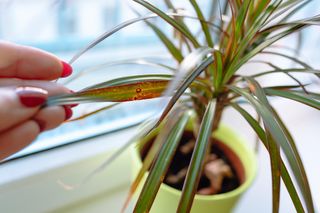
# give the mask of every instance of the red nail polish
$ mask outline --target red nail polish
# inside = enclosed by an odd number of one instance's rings
[[[44,121],[36,119],[33,120],[38,124],[40,132],[42,132],[46,129],[45,128],[46,125]]]
[[[62,72],[61,77],[67,77],[71,75],[73,71],[72,67],[67,63],[63,61],[62,62],[63,68]]]
[[[67,120],[72,117],[73,113],[70,107],[66,106],[64,106],[65,112],[65,120]]]
[[[27,107],[35,107],[44,104],[47,99],[48,95],[48,93],[47,91],[40,88],[32,87],[18,87],[17,89],[16,87],[16,92],[22,104]]]

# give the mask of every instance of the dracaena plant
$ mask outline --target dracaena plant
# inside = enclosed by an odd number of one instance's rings
[[[146,121],[141,131],[101,167],[106,165],[130,143],[148,134],[160,125],[164,124],[156,140],[145,157],[142,168],[131,187],[128,202],[135,191],[145,172],[149,170],[149,174],[135,207],[135,212],[148,212],[167,171],[179,142],[190,115],[195,113],[197,124],[194,131],[196,142],[185,180],[178,208],[178,212],[186,212],[190,210],[195,195],[208,147],[209,138],[219,125],[224,109],[231,107],[240,113],[250,125],[269,153],[272,177],[273,212],[278,212],[281,178],[298,212],[315,212],[307,176],[293,137],[270,102],[270,97],[278,97],[292,100],[320,110],[320,94],[309,90],[312,85],[301,83],[294,73],[306,73],[317,82],[320,75],[320,71],[303,61],[289,54],[284,54],[277,48],[272,48],[282,39],[320,22],[320,15],[309,17],[295,18],[295,14],[310,2],[309,0],[242,0],[210,1],[206,9],[200,7],[196,0],[187,1],[192,9],[187,13],[181,13],[170,0],[164,0],[167,10],[162,10],[153,3],[142,0],[133,1],[151,12],[121,24],[101,36],[77,54],[71,61],[75,61],[85,52],[106,38],[129,25],[142,21],[156,34],[168,51],[176,66],[172,66],[145,60],[145,66],[159,66],[170,71],[171,75],[160,74],[129,76],[115,79],[89,87],[70,95],[52,97],[47,104],[64,104],[101,101],[116,102],[134,101],[165,96],[164,100],[165,106],[160,115]],[[264,87],[259,82],[259,77],[268,76],[272,79],[274,73],[282,73],[293,80],[295,84]],[[286,59],[292,62],[291,68],[283,68],[267,58],[256,60],[260,54]],[[254,75],[245,69],[245,65],[253,62],[268,66],[268,70],[263,69],[259,70],[259,65]],[[256,112],[259,119],[243,108],[242,104],[249,104]],[[174,36],[164,31],[163,22],[173,28]],[[114,63],[141,63],[141,61],[128,60]],[[154,19],[163,19],[161,25],[157,24]],[[113,105],[99,110],[105,110]]]

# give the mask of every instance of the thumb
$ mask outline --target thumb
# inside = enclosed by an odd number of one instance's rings
[[[34,87],[19,87],[15,89],[0,88],[0,119],[1,117],[0,126],[0,131],[6,130],[10,128],[28,120],[36,114],[42,104],[47,100],[48,94],[46,90]]]

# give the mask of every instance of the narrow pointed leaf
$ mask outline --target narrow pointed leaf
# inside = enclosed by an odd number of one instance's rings
[[[157,137],[155,142],[152,145],[150,149],[147,153],[143,161],[142,166],[139,171],[135,178],[130,187],[129,192],[121,212],[125,212],[124,211],[127,207],[133,195],[136,191],[139,185],[145,174],[149,169],[154,161],[157,154],[165,141],[164,142],[163,137]],[[170,112],[170,113],[167,118],[176,118],[181,117],[182,107],[180,107],[175,110]],[[150,141],[146,141],[146,142],[137,144],[137,149],[141,149]],[[173,128],[172,121],[170,123],[168,120],[167,124],[171,126],[167,129],[171,129]],[[168,134],[165,132],[160,132],[160,134]],[[163,128],[163,124],[162,126],[156,128]]]
[[[310,98],[320,101],[320,94],[318,93],[312,92],[308,92],[307,96]],[[295,90],[290,91],[295,94],[301,95],[305,96],[307,94],[303,91]]]
[[[281,176],[286,187],[292,200],[294,205],[297,212],[305,212],[301,201],[292,180],[284,163],[281,158],[281,162],[280,167],[281,165],[280,173],[281,171]],[[238,105],[232,102],[231,106],[237,110],[246,120],[247,121],[263,143],[265,147],[269,150],[267,139],[266,135],[264,131],[261,127],[259,123],[246,111]]]
[[[151,11],[160,16],[160,17],[171,25],[181,33],[187,38],[191,41],[195,48],[196,48],[200,47],[199,43],[188,29],[162,11],[158,9],[158,8],[146,1],[142,0],[133,0],[136,2],[140,4]]]
[[[247,79],[248,81],[251,85],[250,89],[264,105],[271,113],[283,134],[283,135],[286,139],[286,145],[291,148],[290,149],[292,156],[293,154],[293,159],[297,165],[297,170],[298,168],[299,175],[295,174],[298,182],[300,184],[303,186],[301,190],[304,196],[307,206],[308,210],[313,210],[313,205],[312,198],[307,176],[304,167],[293,138],[285,125],[282,121],[280,117],[270,104],[269,104],[264,91],[258,83],[257,81],[256,81],[252,78],[248,77]],[[267,134],[272,134],[267,128]],[[286,153],[288,158],[288,152],[284,151]],[[286,147],[281,146],[285,149]],[[290,159],[288,159],[290,164]]]
[[[266,39],[256,47],[241,58],[239,60],[234,60],[234,62],[228,69],[224,78],[224,83],[226,83],[234,74],[239,68],[247,62],[253,57],[263,50],[271,45],[277,41],[289,35],[302,29],[306,25],[297,25],[285,31],[275,35],[273,37]]]
[[[235,37],[237,41],[241,38],[240,34],[244,27],[244,23],[247,16],[249,7],[252,1],[253,0],[243,0],[243,1],[240,8],[238,15],[236,19],[235,32]]]
[[[81,70],[75,73],[63,82],[65,83],[63,84],[68,84],[73,81],[79,78],[80,77],[90,73],[90,74],[96,71],[103,70],[107,70],[112,67],[116,66],[131,65],[149,66],[151,67],[162,68],[171,72],[175,72],[177,70],[176,69],[165,64],[154,62],[150,59],[143,58],[139,58],[137,59],[133,59],[114,61],[105,63],[97,65],[98,66],[91,66],[91,67],[87,69]],[[160,60],[164,59],[159,57],[152,60]],[[93,87],[88,87],[85,89],[91,88],[95,88]]]
[[[278,144],[273,141],[271,134],[267,131],[266,132],[266,138],[268,143],[270,159],[271,168],[272,180],[272,198],[273,202],[272,203],[272,211],[273,213],[277,213],[279,212],[280,194],[280,161],[280,149]]]
[[[113,104],[106,106],[100,108],[95,110],[88,113],[86,113],[82,115],[72,119],[65,121],[67,122],[71,122],[81,120],[93,115],[103,111],[105,111],[114,107],[120,104],[121,103],[116,103],[114,104]]]
[[[275,55],[283,57],[292,61],[300,65],[306,69],[311,70],[316,70],[314,69],[310,66],[310,65],[305,62],[301,60],[296,57],[293,57],[279,52],[269,51],[264,50],[259,54],[264,54]]]
[[[162,32],[160,28],[159,28],[155,25],[149,22],[147,22],[148,26],[150,26],[158,37],[162,42],[168,50],[173,57],[179,62],[181,62],[183,60],[183,56],[181,52],[174,44],[165,34],[166,33]]]
[[[215,51],[214,54],[215,61],[214,65],[215,63],[214,77],[213,82],[214,80],[214,86],[216,90],[218,89],[221,83],[223,74],[223,62],[222,53],[219,51]]]
[[[299,187],[305,201],[308,212],[314,212],[314,209],[313,200],[309,183],[307,175],[301,158],[293,138],[291,134],[282,120],[275,110],[271,107],[271,109],[275,118],[279,124],[280,127],[283,131],[290,145],[295,156],[295,159],[298,165],[299,171],[301,175],[296,176],[296,174],[295,173],[295,177],[298,183],[298,187]]]
[[[104,101],[113,102],[121,102],[137,100],[142,100],[151,98],[160,97],[162,93],[166,87],[169,81],[144,81],[146,82],[135,83],[123,85],[116,86],[112,86],[104,88],[93,89],[80,92],[74,94],[75,97],[87,98],[90,100]]]
[[[141,100],[155,98],[160,97],[163,92],[167,87],[168,81],[164,80],[157,80],[151,81],[143,81],[136,83],[132,83],[121,85],[115,86],[111,86],[103,88],[91,89],[70,94],[66,95],[52,97],[47,101],[47,105],[58,105],[73,104],[89,102],[121,102]]]
[[[83,55],[83,54],[91,49],[104,40],[115,33],[128,26],[141,21],[148,19],[157,17],[156,15],[152,14],[153,15],[148,15],[141,17],[135,18],[122,23],[119,25],[108,31],[107,31],[101,35],[96,39],[89,44],[84,48],[77,53],[69,62],[71,64],[73,63]]]
[[[270,74],[279,73],[299,73],[316,74],[320,74],[320,70],[310,69],[300,69],[296,68],[298,69],[277,69],[269,71],[261,72],[257,74],[252,75],[250,76],[254,78]]]
[[[211,140],[210,139],[212,135],[212,130],[215,111],[215,107],[216,103],[215,100],[209,101],[209,103],[200,126],[199,134],[195,145],[191,160],[183,187],[182,194],[179,201],[178,212],[189,212],[192,206],[193,201],[199,182],[201,176],[205,158],[207,150]]]
[[[197,0],[190,0],[190,2],[196,12],[197,15],[200,21],[201,26],[203,31],[205,35],[206,40],[209,47],[213,47],[214,46],[210,31],[207,25],[207,24],[200,20],[205,20],[204,16],[199,6],[196,1]]]
[[[248,100],[262,118],[265,124],[265,128],[269,130],[272,137],[281,147],[285,154],[291,168],[297,180],[307,206],[308,210],[312,212],[314,210],[311,192],[310,189],[304,168],[299,155],[296,148],[286,133],[283,127],[275,117],[276,116],[272,110],[268,107],[261,103],[261,101],[257,99],[248,93],[243,89],[238,88],[230,85],[230,89],[239,94]]]
[[[315,99],[314,99],[307,94],[299,94],[289,91],[285,91],[270,89],[266,89],[266,93],[269,95],[276,96],[278,96],[292,100],[302,103],[317,109],[320,110],[320,101]]]
[[[251,19],[251,20],[255,21],[253,20],[256,20],[259,15],[262,14],[262,13],[266,8],[270,2],[270,0],[259,0],[259,1],[255,6],[254,10],[252,10],[252,14],[253,12]],[[252,5],[254,5],[253,3]]]
[[[271,169],[272,179],[272,190],[273,208],[272,208],[274,213],[279,213],[280,191],[280,149],[279,144],[275,143],[268,129],[266,131],[266,139],[268,147],[270,158]],[[269,106],[268,101],[266,95],[262,89],[261,88],[257,81],[256,81],[251,77],[247,77],[245,78],[248,82],[250,90],[258,97],[258,98],[265,106]]]
[[[153,12],[157,13],[155,14],[150,14],[140,17],[129,20],[118,25],[112,29],[108,31],[107,31],[101,35],[82,49],[77,53],[73,57],[69,62],[71,64],[75,62],[77,60],[85,53],[97,45],[110,36],[126,27],[136,23],[150,19],[156,18],[160,16],[175,28],[181,32],[184,35],[191,40],[195,47],[199,47],[200,45],[199,44],[189,30],[184,26],[182,26],[169,16],[170,15],[172,16],[183,17],[183,15],[174,13],[167,14],[159,10],[153,6],[153,7],[150,8],[146,7],[149,9]],[[197,17],[191,17],[189,18],[197,19]],[[161,12],[158,15],[157,12]]]
[[[151,169],[141,192],[134,210],[134,212],[149,212],[150,209],[162,182],[168,169],[175,152],[178,146],[186,125],[189,118],[189,113],[184,113],[182,117],[178,121],[170,132],[167,137],[164,137],[165,141],[159,153],[157,158],[154,162],[154,164]]]
[[[114,79],[106,81],[106,82],[99,83],[92,86],[86,88],[80,91],[84,91],[94,89],[100,89],[113,86],[117,86],[129,84],[133,84],[141,82],[150,81],[168,81],[172,79],[173,75],[159,74],[147,74],[143,75],[139,75],[127,76]]]

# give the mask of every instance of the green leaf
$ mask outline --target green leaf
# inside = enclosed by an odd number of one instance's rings
[[[292,200],[294,205],[297,212],[304,212],[304,209],[301,201],[295,187],[286,167],[280,156],[280,160],[281,160],[280,164],[281,170],[280,168],[281,176],[286,187]],[[239,112],[246,120],[249,123],[253,130],[254,130],[269,152],[269,148],[266,134],[257,121],[246,111],[237,104],[233,103],[230,105]]]
[[[174,19],[167,15],[167,14],[160,10],[156,7],[148,2],[143,0],[132,0],[140,4],[151,11],[158,15],[164,20],[171,25],[183,35],[190,40],[190,41],[194,46],[196,48],[200,47],[200,45],[198,42],[189,30],[189,29],[182,25]]]
[[[78,92],[72,94],[64,95],[59,95],[50,97],[45,105],[56,105],[73,104],[92,101],[92,102],[107,101],[117,101],[121,102],[126,100],[121,100],[120,98],[132,94],[133,85],[139,86],[141,84],[146,84],[151,83],[148,87],[149,93],[158,90],[155,97],[159,97],[163,91],[165,91],[166,86],[173,77],[173,75],[157,74],[153,74],[149,75],[142,75],[123,77],[111,80],[91,86]],[[200,91],[205,91],[206,95],[210,95],[211,91],[207,84],[200,79],[199,80],[195,77],[188,86],[196,88],[202,90]],[[122,96],[116,93],[110,94],[112,89],[119,90],[120,90],[120,93],[125,93]],[[100,92],[103,93],[99,96],[94,94],[94,92]],[[142,93],[141,88],[137,87],[138,93]],[[154,86],[151,82],[155,83],[159,81],[159,85],[154,84]],[[157,86],[163,87],[158,89]],[[134,101],[135,99],[131,100]],[[109,98],[109,100],[106,99]]]
[[[146,16],[135,18],[122,23],[118,25],[112,29],[107,31],[98,37],[98,38],[91,42],[85,47],[78,52],[69,62],[71,64],[73,63],[83,55],[83,54],[91,49],[101,42],[115,33],[123,29],[128,26],[138,22],[152,18],[156,18],[158,16],[152,15],[146,15]]]
[[[124,211],[132,197],[138,186],[145,174],[147,172],[155,158],[156,155],[159,151],[164,142],[164,137],[163,136],[161,137],[157,137],[156,141],[153,143],[150,149],[147,153],[143,161],[143,162],[142,166],[134,180],[130,187],[130,189],[127,198],[123,207],[122,212],[124,212]],[[181,107],[180,107],[176,110],[170,111],[169,115],[168,113],[168,118],[177,118],[181,117]],[[147,142],[142,142],[138,144],[138,148],[142,149],[149,141],[145,141]],[[166,129],[168,130],[173,128],[174,127],[170,124],[173,122],[167,122],[170,126]],[[164,131],[159,134],[160,135],[164,134],[168,134]],[[161,126],[161,123],[159,128],[162,129],[164,125]],[[152,133],[150,132],[150,134],[154,134]],[[154,130],[157,131],[157,129]],[[143,137],[145,136],[144,134]]]
[[[135,75],[122,77],[113,79],[100,83],[90,86],[84,89],[80,90],[81,92],[83,91],[95,89],[100,89],[108,87],[116,86],[120,86],[129,84],[133,84],[142,82],[153,81],[169,81],[171,80],[173,75],[161,74],[146,74],[144,75]]]
[[[274,86],[268,87],[264,87],[264,89],[268,89],[283,90],[296,89],[302,87],[299,85],[283,85],[279,86]],[[304,91],[302,92],[305,94],[306,94]],[[305,85],[303,86],[308,86],[306,85]]]
[[[302,103],[317,109],[320,110],[320,101],[315,99],[314,99],[307,94],[298,94],[293,91],[294,92],[288,91],[277,90],[271,89],[267,89],[265,90],[268,95],[277,96],[278,96],[292,100]]]
[[[244,23],[247,16],[249,7],[252,1],[253,0],[243,0],[243,1],[240,8],[238,15],[236,19],[235,32],[235,37],[236,41],[240,41],[241,37],[240,34],[244,28]]]
[[[212,135],[212,129],[215,111],[215,106],[216,104],[215,99],[209,102],[201,123],[198,137],[195,145],[190,164],[189,165],[188,170],[184,184],[177,212],[189,212],[192,206],[192,204],[198,185],[202,173],[202,169],[204,162],[209,143],[211,141],[210,138]]]
[[[314,209],[313,204],[312,197],[307,177],[299,154],[292,139],[282,123],[278,123],[281,121],[275,117],[277,116],[271,109],[271,105],[267,106],[261,102],[261,100],[254,97],[248,93],[243,89],[237,88],[239,87],[230,86],[230,89],[239,94],[248,100],[262,118],[264,122],[266,128],[270,133],[272,137],[281,147],[285,154],[291,168],[298,182],[300,188],[303,194],[303,196],[307,205],[308,211],[313,212]]]
[[[73,81],[84,75],[95,72],[96,71],[103,70],[107,70],[112,67],[116,66],[131,65],[149,66],[151,67],[162,68],[173,73],[177,70],[176,69],[165,64],[154,62],[150,59],[144,58],[139,58],[135,59],[121,60],[109,62],[90,67],[90,68],[78,71],[64,81],[64,84],[68,84]],[[98,88],[97,85],[101,85],[99,84],[92,86],[84,88],[86,89],[81,89],[83,90],[87,89]],[[159,58],[156,57],[152,60],[161,60],[160,56]]]
[[[142,0],[135,0],[139,3],[145,6],[150,10],[156,14],[148,15],[147,15],[129,20],[122,23],[100,35],[100,36],[91,42],[77,53],[73,56],[73,58],[68,62],[71,64],[75,62],[77,60],[85,53],[115,33],[135,23],[146,20],[159,17],[159,16],[169,23],[170,24],[176,29],[190,40],[196,48],[200,47],[200,45],[194,37],[187,27],[178,21],[175,20],[165,13],[161,11],[152,5]],[[174,16],[182,16],[183,18],[183,15],[173,14],[171,15]],[[157,14],[157,12],[159,13],[161,14]],[[164,38],[163,36],[162,39]]]
[[[270,104],[269,104],[263,89],[261,87],[253,78],[247,78],[247,79],[252,86],[250,88],[257,97],[270,111],[284,134],[288,147],[290,147],[294,157],[295,163],[297,163],[300,175],[296,176],[299,183],[304,186],[301,190],[305,198],[308,210],[312,210],[313,208],[312,198],[310,188],[305,170],[301,159],[297,149],[293,138],[285,125],[277,113]],[[290,164],[290,159],[289,162]]]
[[[280,192],[280,151],[279,144],[275,143],[273,138],[270,133],[269,130],[266,130],[266,140],[270,157],[271,170],[272,176],[272,182],[273,212],[275,213],[279,212]],[[248,81],[250,90],[254,93],[263,104],[268,107],[269,106],[268,101],[266,95],[262,89],[261,90],[260,86],[257,81],[250,77],[246,77],[244,78]]]
[[[290,60],[300,65],[306,69],[311,70],[316,70],[314,69],[309,65],[303,61],[298,59],[297,57],[293,57],[279,52],[269,51],[264,50],[259,54],[268,54],[280,56]]]
[[[147,23],[149,27],[151,27],[156,34],[168,50],[175,59],[179,62],[181,62],[183,60],[183,56],[181,52],[174,44],[158,27],[153,24],[149,22],[145,22]]]
[[[266,39],[262,42],[256,47],[238,60],[234,60],[227,71],[224,78],[224,83],[226,83],[234,74],[239,68],[254,56],[277,41],[293,33],[294,32],[301,30],[306,25],[298,25],[282,32],[277,34],[270,38]]]
[[[236,53],[232,59],[231,63],[227,69],[227,73],[230,72],[235,72],[243,65],[236,65],[243,56],[243,55],[248,49],[248,47],[251,47],[253,42],[257,39],[256,35],[259,31],[261,29],[261,25],[265,22],[279,5],[282,2],[278,1],[274,1],[273,4],[269,5],[263,12],[251,25],[250,23],[250,27],[247,31],[245,36],[241,41],[239,44],[238,49]],[[229,80],[229,76],[228,79],[225,78],[224,82],[227,82]],[[219,45],[223,46],[223,42]],[[228,75],[232,76],[232,74],[226,74]],[[238,66],[235,69],[234,66]]]
[[[252,22],[257,19],[258,16],[261,15],[266,8],[270,2],[270,0],[259,0],[257,4],[256,2],[254,9],[252,9],[251,14],[251,22]],[[252,5],[254,5],[253,3]]]
[[[280,127],[283,131],[288,140],[289,143],[292,148],[293,151],[296,158],[296,161],[300,170],[299,173],[300,171],[301,176],[295,176],[297,180],[299,188],[303,195],[303,197],[305,201],[308,212],[314,212],[314,208],[312,196],[309,183],[308,178],[305,171],[304,166],[297,148],[295,144],[294,140],[291,134],[284,123],[275,110],[271,107],[271,109]]]
[[[172,118],[176,123],[172,129],[166,128],[167,130],[171,130],[167,137],[161,137],[164,141],[163,145],[159,153],[157,158],[154,162],[154,164],[151,169],[141,192],[134,210],[134,212],[149,212],[158,191],[173,158],[175,152],[178,146],[186,125],[188,121],[190,114],[185,112],[182,117],[176,122],[177,118]],[[158,143],[160,141],[155,141]]]
[[[200,22],[203,32],[205,35],[205,37],[207,41],[207,43],[209,47],[213,47],[214,46],[211,35],[210,31],[207,25],[207,24],[200,20],[205,20],[204,16],[199,6],[196,1],[197,0],[190,0],[190,2],[192,5],[197,14],[198,18],[199,18]]]
[[[267,107],[269,107],[269,104],[265,93],[261,88],[259,84],[254,78],[250,77],[244,77],[244,79],[248,82],[248,86],[252,93],[254,93],[263,104]]]
[[[269,35],[269,34],[281,29],[285,28],[292,27],[300,25],[302,26],[313,25],[319,25],[320,17],[317,15],[306,19],[298,20],[290,22],[281,22],[277,24],[275,24],[267,28],[260,31],[260,34]]]
[[[319,93],[309,92],[308,92],[307,96],[310,98],[320,101],[320,95]],[[305,96],[306,95],[305,91],[293,90],[290,92],[297,94]]]
[[[287,69],[277,69],[269,71],[262,72],[257,74],[252,75],[250,76],[254,78],[270,74],[279,73],[289,73],[293,72],[300,73],[317,74],[320,74],[320,70],[316,70],[312,69],[313,70],[307,69],[298,69],[291,68]]]
[[[75,118],[67,120],[66,122],[72,122],[76,121],[81,120],[88,117],[103,111],[105,111],[114,107],[120,104],[121,103],[116,103],[114,104],[113,104],[106,106],[100,108],[95,110],[88,113],[86,113]]]
[[[216,66],[214,72],[213,78],[214,82],[214,86],[217,91],[219,89],[222,80],[223,72],[223,64],[222,53],[219,51],[214,51],[215,64]]]
[[[274,142],[272,137],[269,131],[266,131],[266,136],[268,144],[268,149],[270,157],[271,170],[272,176],[272,195],[273,203],[272,201],[273,207],[273,213],[277,213],[279,212],[280,194],[280,164],[281,160],[280,155],[280,149],[278,144]]]
[[[278,23],[282,23],[289,20],[290,18],[296,14],[304,7],[309,4],[312,0],[296,0],[290,1],[290,0],[283,3],[283,4],[279,6],[279,10],[277,12],[269,21],[277,19],[279,17],[283,16],[284,13],[288,13],[278,21]]]
[[[141,100],[153,98],[160,97],[163,92],[166,89],[168,82],[167,80],[151,80],[147,81],[143,81],[113,86],[103,87],[105,88],[90,89],[73,93],[73,94],[54,96],[48,99],[46,105],[57,105],[74,104],[88,102],[121,102]]]

